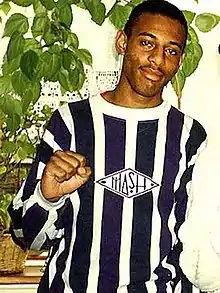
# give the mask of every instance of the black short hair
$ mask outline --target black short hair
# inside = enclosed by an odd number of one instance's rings
[[[131,36],[132,31],[132,27],[134,23],[138,18],[138,17],[144,13],[158,14],[164,16],[171,18],[171,19],[179,21],[179,22],[185,29],[185,42],[183,47],[183,51],[184,49],[186,44],[188,33],[188,27],[186,19],[182,11],[176,7],[176,6],[165,0],[147,0],[134,7],[124,27],[124,31],[128,38]]]

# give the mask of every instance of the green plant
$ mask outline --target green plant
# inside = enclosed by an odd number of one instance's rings
[[[14,196],[13,194],[7,193],[8,194],[4,194],[0,195],[0,235],[4,233],[9,231],[11,220],[10,216],[7,209],[12,200]]]

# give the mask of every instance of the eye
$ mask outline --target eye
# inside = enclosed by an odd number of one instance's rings
[[[180,54],[177,50],[169,48],[166,50],[169,55],[175,56]]]
[[[146,40],[141,40],[140,43],[141,45],[148,48],[152,48],[153,46],[153,45],[150,41]]]

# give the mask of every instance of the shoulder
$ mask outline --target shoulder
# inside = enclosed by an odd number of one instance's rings
[[[182,120],[183,130],[187,131],[188,132],[190,136],[197,136],[202,138],[205,139],[207,135],[206,131],[204,127],[201,122],[200,122],[188,114],[178,109],[173,106],[171,106],[170,111],[172,114],[170,115],[174,115],[178,117]]]

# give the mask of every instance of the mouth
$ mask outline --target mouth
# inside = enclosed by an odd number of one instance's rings
[[[154,69],[153,69],[149,67],[141,67],[141,71],[145,78],[146,78],[152,81],[156,82],[161,80],[163,76],[163,73],[161,71]]]

